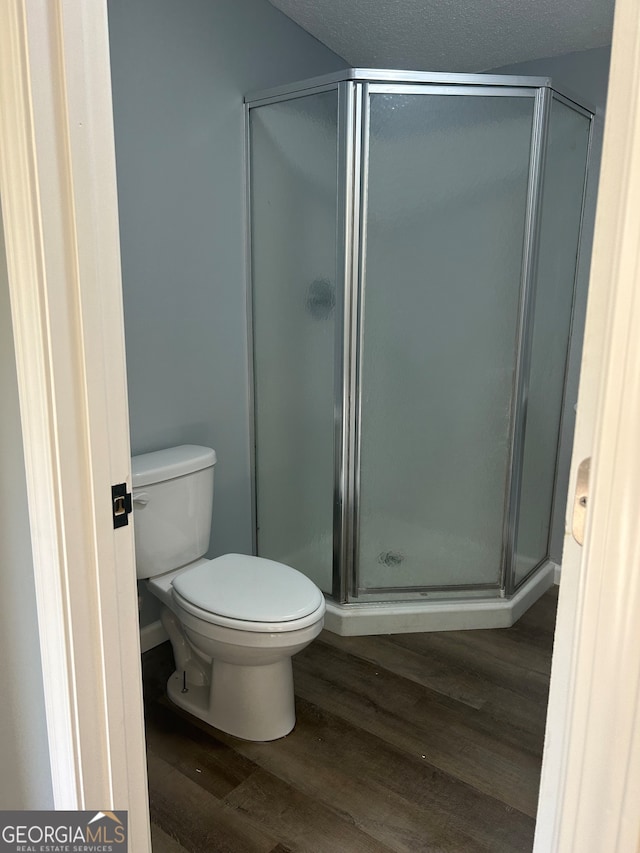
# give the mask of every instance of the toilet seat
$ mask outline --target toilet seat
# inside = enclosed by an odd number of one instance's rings
[[[206,622],[240,630],[259,632],[283,632],[299,630],[315,623],[324,615],[325,603],[322,593],[307,577],[289,566],[262,558],[236,554],[228,554],[213,560],[203,561],[177,574],[172,581],[174,602],[188,612]]]
[[[279,634],[292,633],[312,626],[323,618],[326,608],[324,597],[316,610],[306,616],[296,620],[268,623],[229,618],[199,608],[180,596],[174,589],[173,596],[174,605],[180,610],[212,625],[249,633],[270,634]]]

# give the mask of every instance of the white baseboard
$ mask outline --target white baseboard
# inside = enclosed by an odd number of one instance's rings
[[[141,652],[143,653],[159,645],[169,639],[167,634],[160,620],[156,621],[145,626],[140,629],[140,636]]]
[[[555,565],[554,572],[554,582],[555,586],[560,584],[561,576],[561,565],[557,564],[553,564]]]

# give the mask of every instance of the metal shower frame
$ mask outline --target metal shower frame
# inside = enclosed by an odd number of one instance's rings
[[[551,78],[476,74],[455,74],[367,69],[350,69],[246,95],[245,100],[245,160],[247,304],[251,442],[252,522],[254,554],[257,549],[257,516],[254,361],[251,257],[250,138],[249,112],[252,108],[336,90],[338,103],[337,257],[336,284],[342,284],[342,300],[336,303],[334,406],[334,501],[332,598],[339,603],[371,602],[373,595],[386,594],[413,600],[428,593],[431,598],[451,598],[454,592],[473,598],[484,595],[511,597],[549,558],[550,527],[545,557],[516,584],[514,550],[518,525],[532,345],[537,262],[540,234],[542,190],[551,106],[554,98],[589,119],[590,125],[580,224],[580,239],[593,130],[594,108],[565,90],[552,86]],[[369,95],[381,93],[500,96],[534,98],[516,342],[516,360],[513,383],[500,578],[497,584],[360,589],[358,527],[360,478],[362,323],[366,277],[366,216],[368,185]],[[558,458],[556,450],[552,514],[557,488]],[[565,401],[568,363],[568,342],[562,396]],[[575,296],[578,267],[576,262],[572,300]],[[563,428],[560,420],[557,448]]]

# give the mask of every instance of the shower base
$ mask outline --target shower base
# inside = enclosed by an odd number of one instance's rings
[[[511,598],[473,599],[460,599],[444,601],[399,601],[338,604],[328,599],[325,617],[325,628],[334,633],[345,636],[493,628],[507,628],[514,624],[520,617],[554,582],[558,568],[552,561],[546,561]]]

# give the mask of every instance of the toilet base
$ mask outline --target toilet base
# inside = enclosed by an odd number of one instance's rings
[[[186,685],[187,691],[183,692],[184,684],[183,671],[175,671],[167,683],[168,696],[174,704],[210,725],[236,737],[252,741],[270,741],[283,737],[291,732],[295,724],[295,706],[291,657],[276,662],[258,666],[244,666],[217,660],[212,661],[211,683],[203,685]]]

